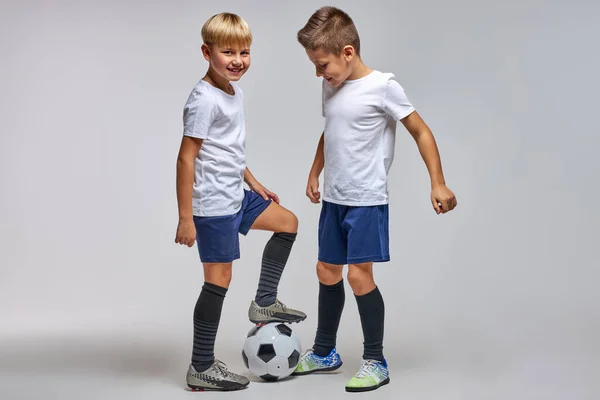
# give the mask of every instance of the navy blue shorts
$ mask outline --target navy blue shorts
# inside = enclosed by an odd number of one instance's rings
[[[322,262],[340,265],[373,262],[385,262],[390,260],[389,247],[389,218],[388,205],[366,206],[345,206],[323,201],[320,215],[318,240],[319,246],[318,259]]]
[[[194,216],[194,221],[196,229],[196,240],[201,261],[204,263],[224,263],[231,262],[240,258],[239,239],[239,233],[246,235],[256,219],[270,204],[272,200],[265,200],[259,195],[251,191],[244,190],[244,197],[241,208],[236,214],[212,217],[204,217]]]

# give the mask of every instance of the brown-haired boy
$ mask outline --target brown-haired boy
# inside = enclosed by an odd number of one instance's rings
[[[323,201],[319,224],[319,247],[317,274],[320,282],[318,327],[313,347],[303,355],[295,372],[296,375],[335,370],[343,364],[335,348],[337,332],[345,300],[342,272],[343,265],[348,264],[348,280],[357,301],[364,338],[363,360],[358,372],[346,385],[346,391],[356,392],[373,390],[390,382],[387,362],[383,355],[384,317],[384,301],[373,279],[373,263],[390,261],[387,175],[393,160],[396,124],[400,120],[415,140],[431,178],[431,202],[436,213],[446,213],[458,205],[455,196],[445,183],[438,151],[432,132],[421,118],[392,74],[372,70],[364,64],[360,56],[360,38],[352,19],[343,11],[334,7],[323,7],[315,12],[296,36],[316,70],[316,75],[323,78],[322,95],[322,113],[325,118],[325,128],[320,140],[308,180],[306,194],[313,203],[320,203],[319,178],[321,171],[325,169]]]

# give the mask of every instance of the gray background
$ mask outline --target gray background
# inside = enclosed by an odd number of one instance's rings
[[[241,82],[246,95],[248,167],[300,218],[300,233],[281,284],[280,299],[309,313],[307,321],[293,327],[306,347],[311,345],[317,321],[316,232],[319,209],[304,197],[306,179],[323,122],[320,113],[320,83],[294,34],[323,2],[231,1],[221,6],[202,1],[103,2],[3,1],[1,9],[0,172],[0,399],[61,398],[182,398],[193,395],[183,390],[192,337],[192,311],[203,280],[196,250],[173,244],[176,225],[175,161],[182,131],[182,108],[189,92],[207,69],[200,52],[200,27],[211,14],[227,10],[243,15],[253,29],[252,67]],[[437,138],[449,187],[458,195],[459,207],[448,215],[438,216],[430,209],[428,176],[411,136],[399,125],[396,158],[390,175],[392,263],[376,265],[376,280],[387,302],[385,352],[391,367],[392,384],[366,397],[425,399],[599,399],[600,324],[597,245],[598,235],[598,122],[600,7],[594,1],[422,1],[374,1],[332,1],[350,14],[358,25],[367,66],[394,73]],[[346,396],[342,386],[357,370],[363,341],[355,302],[349,287],[339,335],[339,349],[346,363],[338,374],[293,379],[275,384],[252,383],[248,391],[231,394],[231,398],[270,396],[301,398]],[[244,370],[240,355],[244,335],[251,327],[245,313],[256,288],[261,252],[269,234],[257,231],[242,240],[242,260],[236,263],[217,343],[217,355],[240,373]]]

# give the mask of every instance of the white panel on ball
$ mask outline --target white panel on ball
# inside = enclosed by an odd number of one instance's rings
[[[253,357],[248,359],[249,365],[249,370],[254,374],[259,377],[263,376],[267,374],[268,374],[268,367],[266,363],[265,363],[257,357]]]
[[[256,336],[252,336],[247,338],[244,344],[243,350],[249,359],[253,356],[256,356],[260,344]]]
[[[282,379],[290,375],[294,371],[295,367],[290,368],[288,360],[288,357],[277,356],[267,364],[268,374],[278,377],[278,379]]]

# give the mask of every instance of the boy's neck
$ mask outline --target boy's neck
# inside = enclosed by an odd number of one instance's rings
[[[230,85],[230,81],[220,76],[213,71],[210,67],[203,79],[212,86],[221,90],[228,94],[235,95],[233,87]]]
[[[355,59],[355,64],[352,68],[352,73],[348,76],[347,80],[354,80],[362,78],[370,74],[373,70],[368,67],[364,64],[360,58]]]

